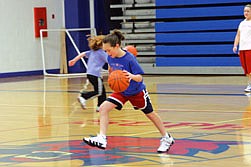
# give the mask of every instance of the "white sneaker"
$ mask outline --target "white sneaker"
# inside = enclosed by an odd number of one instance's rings
[[[105,136],[98,134],[97,136],[93,137],[87,137],[83,138],[83,141],[87,144],[91,146],[97,147],[101,149],[105,149],[107,145],[107,140]]]
[[[165,135],[167,136],[161,138],[160,143],[160,145],[157,151],[159,153],[161,153],[169,151],[170,147],[174,144],[174,140],[172,136],[169,134]]]
[[[251,92],[251,84],[249,82],[248,85],[244,90],[246,92]]]
[[[248,92],[244,94],[248,97],[251,97],[251,93],[249,92]]]
[[[83,97],[79,96],[78,99],[79,103],[80,103],[82,108],[85,109],[86,109],[86,101]]]

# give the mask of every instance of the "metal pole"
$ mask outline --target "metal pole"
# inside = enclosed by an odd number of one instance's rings
[[[90,28],[93,30],[95,27],[95,13],[94,0],[89,0],[89,4],[90,16]],[[96,32],[91,31],[91,35],[96,35]]]

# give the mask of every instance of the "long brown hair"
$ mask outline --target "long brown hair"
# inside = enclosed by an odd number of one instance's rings
[[[110,34],[106,35],[104,39],[103,38],[103,43],[111,43],[109,44],[113,47],[117,46],[115,45],[117,44],[121,45],[121,41],[125,39],[125,38],[121,31],[120,31],[116,29]]]
[[[91,49],[95,51],[100,49],[101,47],[102,49],[102,43],[103,45],[102,40],[103,40],[105,36],[103,35],[99,35],[97,36],[92,36],[88,37],[87,41],[88,39],[88,44],[90,48]]]

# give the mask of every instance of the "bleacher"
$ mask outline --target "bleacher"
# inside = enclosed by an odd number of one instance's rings
[[[242,71],[238,55],[233,53],[232,49],[235,36],[240,21],[244,19],[243,14],[243,8],[250,1],[246,0],[177,0],[173,1],[161,0],[155,0],[154,5],[147,0],[150,8],[145,10],[141,8],[148,5],[139,5],[136,0],[134,0],[132,6],[127,4],[128,11],[124,9],[124,15],[119,18],[113,17],[112,19],[119,19],[123,20],[123,25],[130,23],[137,24],[149,21],[148,25],[154,23],[154,30],[150,31],[140,31],[134,25],[135,30],[129,31],[130,28],[127,29],[129,43],[134,44],[140,48],[143,48],[144,41],[148,46],[151,46],[152,52],[147,52],[155,54],[143,54],[138,57],[147,57],[147,58],[155,61],[147,64],[142,64],[143,68],[149,73],[178,74],[242,74]],[[152,15],[152,10],[155,10],[155,16]]]

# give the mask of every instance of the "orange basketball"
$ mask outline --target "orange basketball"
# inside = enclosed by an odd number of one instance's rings
[[[128,78],[126,78],[126,73],[121,70],[114,70],[116,71],[112,71],[109,75],[108,79],[108,83],[111,89],[115,91],[116,92],[121,92],[125,91],[128,87],[130,83]]]
[[[137,52],[136,46],[135,48],[133,45],[127,45],[124,49],[131,53],[135,56],[137,56],[138,53]]]

